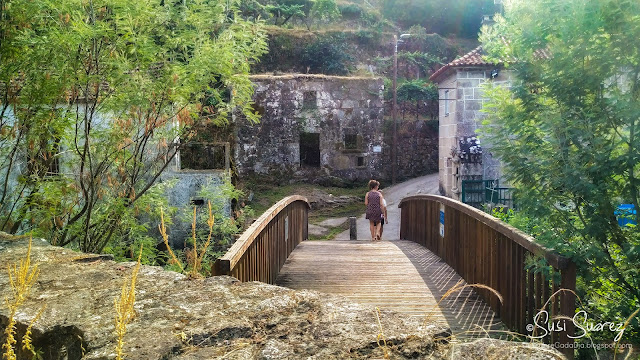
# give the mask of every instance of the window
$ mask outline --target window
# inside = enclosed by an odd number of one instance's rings
[[[344,148],[348,150],[354,150],[358,148],[358,139],[357,135],[353,134],[345,134],[344,137]]]
[[[180,151],[180,166],[181,170],[226,170],[229,166],[229,147],[228,143],[188,143],[181,146]]]
[[[194,198],[190,200],[190,204],[193,206],[204,206],[205,202],[205,200],[201,198]]]
[[[365,166],[365,161],[364,157],[360,156],[358,157],[357,158],[357,167],[361,167]]]
[[[449,94],[450,90],[445,90],[444,95],[444,106],[445,116],[448,116],[449,114]]]
[[[36,176],[45,179],[51,179],[60,174],[60,165],[59,158],[61,153],[60,144],[60,139],[56,137],[53,141],[47,140],[40,140],[40,147],[35,153],[29,152],[27,155],[27,171],[30,176]]]
[[[320,167],[320,133],[306,133],[304,132],[300,134],[300,164],[304,166]]]
[[[317,100],[316,102],[317,96],[317,92],[315,91],[307,91],[303,92],[303,109],[313,109],[317,108]]]

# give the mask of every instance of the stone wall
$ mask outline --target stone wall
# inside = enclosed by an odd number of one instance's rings
[[[177,209],[172,224],[168,228],[170,244],[173,248],[183,249],[185,239],[191,237],[192,222],[191,217],[194,205],[198,207],[200,213],[204,213],[210,200],[214,211],[222,209],[222,213],[228,216],[232,213],[230,200],[222,193],[223,185],[229,173],[222,170],[168,170],[162,174],[159,181],[164,182],[169,182],[173,185],[166,191],[168,205]],[[160,238],[159,233],[155,234],[157,229],[151,228],[150,232]]]
[[[383,79],[298,74],[277,76],[257,75],[251,77],[256,86],[254,98],[255,108],[262,116],[260,123],[253,126],[241,117],[236,118],[237,132],[234,157],[236,169],[241,176],[254,174],[274,175],[280,180],[303,180],[320,181],[329,177],[349,181],[362,181],[372,178],[383,177],[387,166],[383,159],[384,139],[382,126],[383,118]]]
[[[440,135],[439,144],[439,169],[440,189],[442,194],[455,199],[461,200],[461,180],[481,179],[490,180],[502,178],[500,161],[491,154],[491,145],[482,139],[478,138],[483,153],[471,161],[461,158],[459,152],[461,148],[460,144],[461,138],[466,142],[478,135],[477,130],[482,126],[482,122],[486,115],[480,111],[486,99],[482,87],[485,82],[490,81],[496,85],[510,86],[513,75],[511,71],[501,70],[496,78],[491,79],[491,72],[495,67],[470,67],[468,68],[458,68],[439,84],[439,96],[441,100],[439,106]]]
[[[397,179],[401,181],[428,174],[433,173],[438,171],[438,127],[436,121],[424,120],[410,120],[406,120],[398,123],[398,150]],[[392,123],[390,125],[385,138],[388,151],[385,152],[385,162],[391,165],[391,159],[390,152],[392,141]]]

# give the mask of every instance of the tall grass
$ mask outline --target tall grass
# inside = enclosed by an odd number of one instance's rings
[[[17,342],[15,337],[16,333],[16,321],[15,317],[19,308],[25,301],[28,297],[35,282],[39,274],[38,265],[31,265],[31,261],[32,239],[30,238],[27,251],[25,258],[20,260],[19,264],[9,265],[7,269],[11,291],[10,295],[4,298],[5,304],[9,310],[9,320],[4,332],[7,341],[2,345],[3,353],[3,359],[12,360],[16,360],[16,355],[14,346]],[[23,349],[36,353],[31,344],[31,329],[33,324],[42,312],[42,309],[39,315],[34,318],[28,328],[25,336],[27,342],[23,337]]]
[[[122,360],[124,357],[124,353],[123,349],[124,345],[124,337],[127,330],[127,326],[135,317],[135,311],[134,307],[135,303],[135,290],[137,277],[141,265],[142,247],[141,245],[137,262],[132,273],[130,281],[125,281],[123,284],[120,297],[116,297],[114,300],[115,320],[115,331],[117,339],[116,344],[116,360]]]
[[[161,222],[158,226],[160,232],[171,259],[171,263],[177,264],[180,269],[181,273],[185,273],[190,278],[195,278],[200,276],[200,272],[202,267],[202,263],[206,255],[206,252],[210,244],[213,233],[213,228],[215,220],[214,216],[212,212],[211,202],[209,200],[208,205],[208,220],[207,218],[208,234],[207,239],[202,247],[198,250],[198,246],[196,232],[197,208],[193,208],[192,232],[193,250],[187,255],[187,264],[191,263],[188,271],[185,271],[185,267],[172,250],[169,244],[167,231],[164,220],[163,210],[161,208]]]

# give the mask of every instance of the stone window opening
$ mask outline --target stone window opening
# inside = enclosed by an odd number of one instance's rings
[[[47,140],[40,140],[40,147],[35,154],[31,153],[27,154],[27,173],[31,176],[36,176],[46,180],[50,180],[54,179],[61,174],[60,159],[61,149],[60,138],[55,137],[53,141]]]
[[[179,166],[180,170],[228,170],[230,166],[230,148],[229,143],[213,143],[189,142],[180,146],[179,153]]]
[[[359,167],[364,167],[365,165],[365,158],[362,156],[358,156],[356,160],[356,166]]]
[[[204,206],[205,202],[205,200],[201,198],[194,198],[190,200],[190,204],[193,206]]]
[[[344,149],[349,150],[354,150],[358,149],[358,136],[355,134],[345,134],[344,137]]]
[[[316,109],[317,107],[317,92],[315,91],[306,91],[304,92],[303,93],[303,109]]]
[[[320,133],[310,133],[302,132],[300,135],[300,162],[301,166],[320,167]]]

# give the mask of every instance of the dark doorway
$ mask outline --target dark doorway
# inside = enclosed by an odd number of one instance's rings
[[[320,133],[304,133],[304,132],[300,134],[300,161],[301,165],[305,166],[320,167]]]

